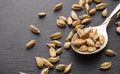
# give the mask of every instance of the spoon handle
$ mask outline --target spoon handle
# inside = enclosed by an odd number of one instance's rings
[[[117,13],[120,9],[120,3],[119,3],[112,12],[109,16],[107,19],[106,17],[106,19],[103,23],[102,25],[105,25],[106,28],[109,23],[113,15]]]
[[[120,9],[120,3],[119,3],[109,16],[110,17],[107,17],[111,19],[113,15],[117,13]]]

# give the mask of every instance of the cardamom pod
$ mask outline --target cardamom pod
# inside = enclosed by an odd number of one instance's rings
[[[48,61],[52,63],[56,63],[60,60],[59,56],[55,57],[52,57],[48,58]]]
[[[31,40],[26,44],[26,48],[28,49],[32,48],[35,44],[36,41],[33,39]]]
[[[42,74],[48,74],[49,70],[49,68],[46,68],[42,70],[41,73]]]
[[[40,31],[36,26],[32,25],[29,26],[29,27],[32,32],[36,34],[39,34],[40,32]]]
[[[66,66],[65,64],[59,64],[56,66],[56,70],[62,71],[63,70],[67,67]]]
[[[99,3],[101,4],[97,4],[96,7],[97,10],[102,10],[106,8],[108,4],[104,3]]]
[[[53,9],[55,11],[57,11],[61,9],[62,7],[62,3],[59,3],[55,5]]]
[[[42,68],[43,66],[43,59],[42,61],[41,57],[35,57],[36,63],[39,68]]]
[[[107,13],[107,8],[105,8],[102,12],[102,16],[105,17],[107,17],[108,11]]]
[[[72,63],[68,65],[67,66],[64,71],[64,73],[68,73],[71,69],[72,67]]]
[[[41,18],[46,16],[46,13],[45,12],[41,12],[37,14],[39,15],[38,16]]]
[[[116,54],[113,50],[109,49],[108,48],[105,52],[106,56],[107,55],[112,57],[117,55]]]
[[[62,33],[61,32],[57,32],[49,36],[52,40],[58,39],[62,37]]]
[[[100,65],[100,69],[105,69],[103,70],[108,69],[112,66],[112,62],[105,62]]]

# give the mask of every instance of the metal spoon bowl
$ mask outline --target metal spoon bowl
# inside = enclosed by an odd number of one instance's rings
[[[76,47],[71,44],[72,49],[76,52],[80,54],[87,55],[88,55],[100,52],[102,49],[103,51],[103,48],[107,45],[108,39],[108,37],[106,29],[113,15],[117,13],[117,12],[120,8],[120,2],[113,11],[107,19],[106,17],[106,20],[99,26],[97,26],[93,27],[93,29],[97,29],[98,34],[102,34],[104,36],[105,40],[104,44],[98,49],[96,51],[92,52],[82,52],[78,50],[77,49]],[[77,37],[77,33],[75,33],[71,41],[72,44],[73,42]],[[87,29],[86,27],[85,29]]]

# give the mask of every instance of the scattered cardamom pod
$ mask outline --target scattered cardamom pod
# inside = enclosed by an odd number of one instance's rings
[[[112,62],[105,62],[100,65],[100,69],[104,69],[104,70],[108,69],[112,66]]]
[[[52,47],[50,47],[49,52],[49,53],[51,57],[55,57],[56,56],[56,52],[54,48]]]
[[[85,1],[86,0],[79,0],[79,4],[83,7],[84,7]]]
[[[71,41],[71,40],[73,36],[74,35],[72,31],[70,31],[66,39],[66,41]]]
[[[35,44],[36,41],[33,39],[31,40],[26,44],[26,48],[28,49],[32,48]]]
[[[48,74],[49,70],[49,68],[46,68],[42,70],[41,73],[42,74]]]
[[[29,26],[29,27],[32,32],[36,34],[39,34],[40,32],[40,31],[36,26],[32,25]]]
[[[59,64],[56,66],[56,70],[62,71],[63,69],[64,71],[67,66],[64,64]]]
[[[82,5],[78,4],[73,4],[72,7],[73,10],[77,10],[77,11],[82,9],[84,7]]]
[[[96,3],[101,3],[103,1],[99,0],[92,0]]]
[[[83,25],[90,23],[91,19],[92,18],[87,18],[81,21],[82,26]]]
[[[62,3],[59,3],[55,5],[53,9],[55,11],[57,11],[61,9],[62,7]]]
[[[42,57],[40,58],[43,60],[43,64],[48,67],[51,68],[53,68],[53,64],[51,63],[46,59]]]
[[[63,20],[57,20],[56,23],[58,27],[63,28],[67,25],[66,24]]]
[[[49,44],[45,44],[50,48],[51,47],[55,48],[55,44],[51,43],[47,43]]]
[[[82,20],[87,18],[91,18],[90,17],[88,14],[84,14],[80,16],[81,21]]]
[[[39,15],[38,16],[41,18],[46,16],[46,13],[45,12],[41,12],[37,14]]]
[[[65,42],[64,47],[65,49],[69,49],[71,44],[71,42]]]
[[[88,3],[87,4],[86,2],[85,7],[86,14],[89,14],[90,7]]]
[[[116,29],[117,33],[120,33],[120,27],[117,27]]]
[[[55,46],[60,47],[62,46],[62,43],[61,42],[57,40],[54,40],[50,42],[53,43]]]
[[[97,10],[102,10],[106,8],[108,4],[104,3],[99,3],[101,4],[97,4],[96,7]]]
[[[96,13],[96,8],[94,8],[90,10],[89,13],[91,15],[97,14]]]
[[[72,10],[71,13],[71,18],[74,20],[79,20],[79,19],[75,11]]]
[[[116,54],[113,50],[109,49],[108,48],[105,52],[106,56],[107,55],[112,57],[117,55]]]
[[[93,40],[91,39],[86,39],[87,44],[90,46],[94,46],[95,44]]]
[[[67,22],[68,25],[72,25],[73,21],[71,17],[68,17]]]
[[[52,63],[56,63],[60,60],[59,56],[55,57],[52,57],[48,58],[48,61]]]
[[[86,0],[87,5],[88,4],[91,4],[92,2],[92,0]]]
[[[19,74],[28,74],[24,72],[23,72],[19,72]]]
[[[42,68],[43,66],[43,59],[42,61],[41,57],[35,57],[36,63],[39,68]]]
[[[85,25],[78,25],[75,27],[75,31],[77,31],[79,29],[83,29]]]
[[[65,22],[66,24],[67,20],[66,17],[62,16],[57,17],[60,19],[58,20],[61,20]]]
[[[75,26],[81,25],[81,21],[80,20],[76,20],[78,21],[74,21],[72,24],[72,27],[77,27]]]
[[[62,37],[62,33],[61,32],[57,32],[49,36],[52,40],[58,39]]]
[[[107,8],[105,8],[102,12],[102,16],[105,17],[107,17],[108,11],[107,13]]]
[[[72,63],[68,65],[67,66],[64,71],[64,73],[68,73],[71,69],[72,67]]]
[[[58,55],[62,53],[62,48],[58,48],[56,51],[57,56]]]

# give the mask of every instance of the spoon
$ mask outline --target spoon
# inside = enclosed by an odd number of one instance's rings
[[[101,25],[93,27],[93,30],[96,29],[98,33],[98,34],[102,34],[104,36],[105,40],[104,44],[98,49],[96,51],[92,52],[82,52],[78,50],[71,44],[71,46],[75,52],[79,53],[80,54],[86,55],[93,54],[99,52],[106,46],[108,41],[108,37],[106,29],[113,15],[117,13],[119,11],[120,7],[120,3],[119,3],[109,16],[109,17],[106,18],[106,19]],[[77,33],[75,33],[71,41],[72,44],[73,42],[77,37]],[[87,29],[86,27],[85,29]]]

